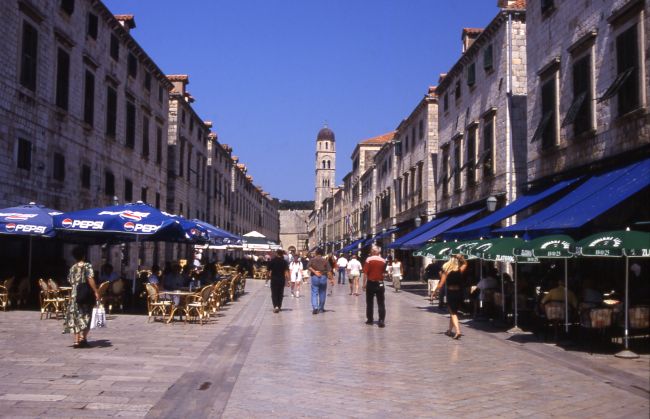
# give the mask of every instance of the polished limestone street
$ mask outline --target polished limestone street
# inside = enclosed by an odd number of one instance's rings
[[[90,332],[91,349],[73,349],[71,336],[61,334],[61,320],[40,320],[36,311],[9,311],[0,313],[0,417],[124,417],[179,418],[224,417],[228,418],[271,417],[564,417],[649,417],[649,358],[646,353],[636,360],[616,359],[610,354],[567,351],[553,345],[465,324],[461,340],[453,340],[444,335],[449,317],[433,308],[423,296],[387,291],[387,326],[383,329],[365,324],[365,296],[349,296],[347,286],[336,286],[323,314],[312,315],[307,286],[299,299],[291,297],[287,289],[282,313],[273,314],[269,289],[260,281],[248,280],[247,293],[225,307],[208,324],[148,323],[145,315],[109,315],[108,328]]]

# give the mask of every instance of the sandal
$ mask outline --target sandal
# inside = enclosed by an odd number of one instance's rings
[[[453,337],[454,336],[451,331],[452,330],[448,330],[444,332],[445,335],[449,337]]]
[[[457,334],[453,336],[453,339],[458,340],[463,336],[461,333],[457,333]]]

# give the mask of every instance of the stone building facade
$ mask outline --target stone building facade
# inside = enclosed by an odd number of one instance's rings
[[[528,58],[527,84],[528,104],[528,177],[531,182],[541,184],[549,183],[555,175],[571,176],[612,163],[616,164],[647,156],[650,143],[650,114],[647,107],[650,94],[650,57],[648,53],[650,34],[650,3],[642,0],[614,0],[579,2],[528,0],[527,50]]]
[[[153,60],[139,45],[131,33],[136,26],[133,15],[113,15],[100,0],[11,0],[0,2],[4,31],[0,51],[0,148],[0,207],[33,202],[64,211],[129,202],[143,201],[161,209],[218,224],[239,233],[255,227],[271,238],[278,239],[279,221],[276,202],[233,165],[230,152],[219,144],[209,122],[202,121],[191,108],[193,98],[185,90],[188,79],[182,76],[166,76]],[[124,258],[118,246],[91,249],[91,261],[107,260],[118,266],[122,258],[124,272],[136,269],[138,259],[145,266],[161,259],[161,245],[142,244],[138,255],[133,245],[124,247]],[[49,263],[58,263],[64,253],[58,244],[38,252]],[[231,216],[237,197],[241,197],[237,208],[243,215]],[[16,259],[24,256],[18,246],[13,246]],[[180,150],[184,140],[186,149]]]
[[[437,207],[436,199],[435,176],[437,172],[438,140],[438,99],[435,87],[430,87],[425,95],[408,117],[403,120],[397,128],[395,136],[395,143],[383,146],[393,148],[392,158],[393,164],[378,161],[379,155],[376,159],[377,167],[387,166],[389,173],[391,165],[394,169],[391,175],[393,179],[393,194],[392,205],[389,205],[392,220],[389,226],[384,221],[383,228],[389,228],[396,225],[402,230],[408,230],[418,217],[422,222],[435,214]]]
[[[5,31],[2,43],[0,113],[1,174],[0,203],[2,207],[33,202],[64,211],[141,200],[159,207],[164,206],[166,198],[166,157],[168,94],[171,85],[160,69],[131,36],[136,20],[130,15],[113,16],[101,2],[87,1],[20,1],[0,2]],[[119,248],[105,249],[101,256],[117,265],[120,260]],[[51,251],[52,264],[61,257],[61,247],[56,245],[38,253],[43,258]],[[135,252],[128,252],[126,266],[135,267]],[[99,260],[99,250],[95,248],[92,254]]]
[[[437,193],[438,213],[466,208],[473,205],[485,206],[485,199],[494,195],[502,206],[516,199],[519,190],[525,182],[526,152],[526,18],[525,1],[499,1],[500,11],[484,29],[465,28],[462,32],[462,55],[447,74],[443,74],[436,90],[440,101],[438,115],[440,150],[438,160]]]
[[[309,249],[308,224],[309,216],[312,210],[282,209],[279,212],[280,226],[280,243],[283,249],[288,250],[305,251]]]

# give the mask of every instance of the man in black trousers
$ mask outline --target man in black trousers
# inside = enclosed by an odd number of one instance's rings
[[[268,266],[271,274],[271,285],[270,285],[272,297],[273,309],[274,313],[278,313],[282,309],[282,304],[284,288],[288,283],[289,277],[289,267],[284,257],[284,252],[281,250],[277,250],[276,255],[270,262]]]

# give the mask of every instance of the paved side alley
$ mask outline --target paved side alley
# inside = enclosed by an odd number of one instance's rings
[[[364,325],[365,297],[348,296],[347,287],[337,286],[326,305],[327,313],[312,315],[306,286],[300,299],[285,297],[284,311],[276,315],[271,312],[270,292],[261,281],[250,281],[246,294],[207,325],[146,323],[144,316],[115,315],[108,328],[91,334],[92,349],[72,350],[69,336],[61,334],[61,321],[39,320],[36,312],[9,311],[0,315],[0,416],[5,417],[216,417],[237,418],[260,417],[546,417],[555,415],[579,417],[648,417],[648,356],[627,362],[603,356],[567,353],[552,345],[517,342],[500,333],[489,333],[465,327],[463,338],[457,342],[443,335],[448,319],[443,315],[431,312],[427,301],[414,294],[387,292],[387,328]]]

